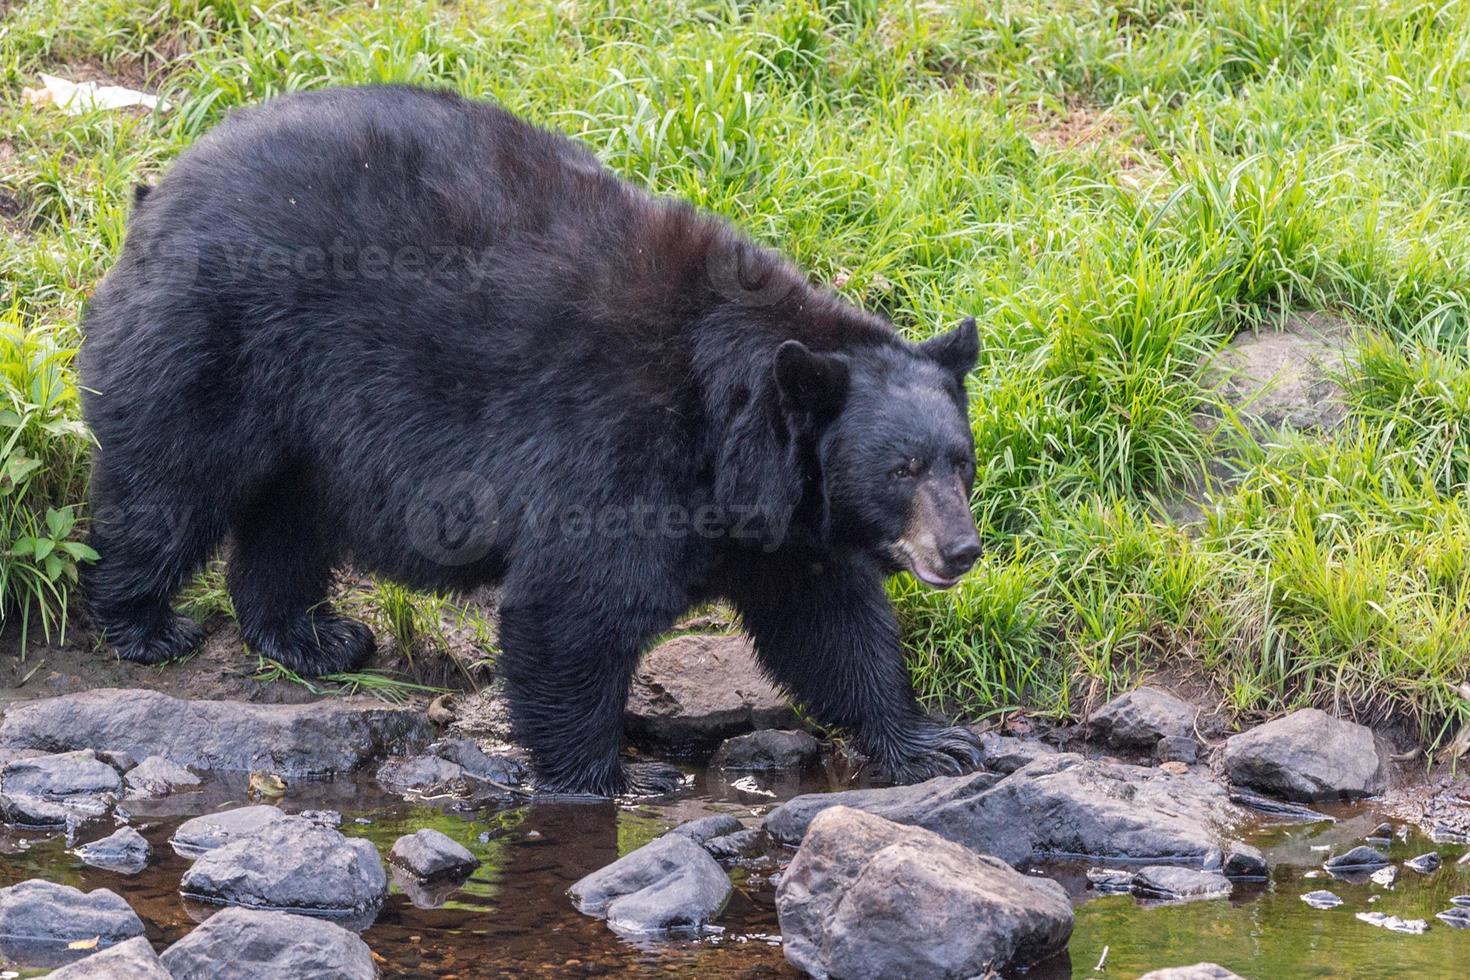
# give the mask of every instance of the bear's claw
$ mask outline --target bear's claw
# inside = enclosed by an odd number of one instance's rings
[[[352,670],[366,661],[374,652],[375,642],[371,630],[364,624],[334,612],[318,610],[296,620],[283,637],[269,637],[258,639],[252,644],[260,655],[278,663],[303,677],[315,677]]]
[[[155,665],[180,659],[188,655],[203,643],[205,636],[204,628],[187,617],[172,613],[166,625],[145,639],[115,642],[117,653],[121,659],[142,664]]]
[[[627,763],[623,768],[625,788],[621,795],[632,796],[659,796],[671,793],[679,789],[683,784],[683,773],[675,766],[661,762]]]
[[[881,766],[883,775],[894,783],[907,784],[924,781],[935,777],[961,775],[984,767],[985,755],[979,736],[969,729],[960,726],[948,727],[935,726],[916,735],[897,759]]]

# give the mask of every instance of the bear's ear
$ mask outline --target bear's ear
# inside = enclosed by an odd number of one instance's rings
[[[851,372],[846,361],[841,355],[814,352],[799,341],[787,340],[778,347],[774,360],[774,370],[778,388],[786,408],[809,412],[817,418],[830,418],[836,415],[846,400]]]
[[[968,317],[954,329],[917,345],[918,349],[961,380],[977,365],[979,353],[979,338],[974,317]]]

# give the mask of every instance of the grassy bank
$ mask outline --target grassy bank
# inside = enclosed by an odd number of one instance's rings
[[[895,582],[921,688],[932,699],[975,715],[1014,705],[1067,714],[1157,668],[1198,675],[1236,712],[1271,711],[1306,702],[1412,718],[1431,741],[1470,717],[1455,691],[1470,666],[1470,526],[1463,501],[1470,456],[1460,431],[1470,407],[1470,3],[1175,0],[949,3],[460,2],[378,11],[363,3],[202,0],[11,3],[0,37],[0,347],[0,533],[0,594],[37,623],[57,625],[80,550],[64,545],[81,511],[86,445],[67,383],[82,302],[121,244],[131,183],[153,176],[230,108],[291,89],[341,83],[420,82],[484,96],[586,141],[620,174],[723,214],[918,338],[969,312],[981,321],[985,350],[971,387],[981,470],[974,505],[989,552],[957,592],[935,595]],[[1238,332],[1273,329],[1291,309],[1325,310],[1354,324],[1357,351],[1344,373],[1349,418],[1329,436],[1195,424],[1222,409],[1208,379],[1210,358]],[[77,117],[20,103],[39,71],[142,82],[174,104],[155,118],[101,112]],[[1204,517],[1182,527],[1159,505],[1228,459],[1231,479],[1197,494]]]

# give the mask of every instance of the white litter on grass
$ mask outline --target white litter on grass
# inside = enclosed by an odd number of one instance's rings
[[[23,92],[23,101],[35,105],[55,105],[72,116],[99,109],[110,110],[133,107],[141,107],[151,110],[166,110],[170,106],[165,102],[161,102],[156,96],[121,86],[104,84],[94,81],[75,82],[45,73],[40,75],[42,88],[26,88]]]
[[[1355,914],[1357,919],[1392,931],[1409,934],[1422,934],[1428,930],[1428,923],[1422,919],[1416,919],[1408,920],[1378,912],[1363,912]]]

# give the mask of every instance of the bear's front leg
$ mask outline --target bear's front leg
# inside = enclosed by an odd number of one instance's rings
[[[531,753],[537,791],[559,795],[610,797],[622,795],[660,795],[679,787],[682,775],[675,767],[661,763],[623,764],[618,757],[623,740],[624,714],[632,678],[643,648],[652,637],[668,629],[678,612],[671,603],[617,602],[602,596],[574,596],[564,583],[574,578],[567,576],[554,588],[507,587],[500,610],[498,668],[508,682],[513,737]]]
[[[915,782],[941,775],[958,775],[980,767],[985,759],[978,736],[968,728],[948,726],[926,715],[915,698],[899,642],[897,622],[883,586],[882,571],[866,561],[814,564],[801,562],[742,577],[732,596],[766,670],[821,723],[850,729],[885,778],[901,783]]]

